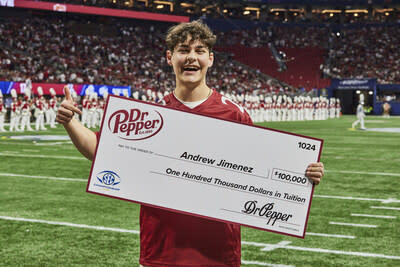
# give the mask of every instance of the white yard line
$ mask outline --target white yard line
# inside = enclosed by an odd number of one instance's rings
[[[342,156],[338,156],[326,155],[327,154],[338,154],[336,153],[323,152],[325,158],[341,159],[348,160],[366,161],[377,161],[394,162],[399,162],[400,160],[400,159],[389,159],[381,158],[357,157]]]
[[[332,254],[345,255],[354,256],[369,257],[378,258],[391,259],[400,260],[400,256],[396,256],[380,254],[371,253],[359,252],[348,251],[332,250],[317,248],[312,248],[295,246],[283,245],[283,242],[280,242],[279,248],[281,249],[285,249],[301,251],[313,252],[322,253]],[[245,245],[249,245],[267,248],[271,248],[272,247],[277,246],[277,244],[270,244],[251,242],[247,242],[243,241],[242,244]]]
[[[85,179],[75,178],[58,177],[40,176],[27,175],[10,173],[0,173],[0,176],[3,177],[20,177],[24,178],[43,179],[56,180],[65,181],[82,182],[86,182],[89,180]]]
[[[383,176],[391,176],[400,177],[400,173],[392,173],[378,172],[374,172],[356,171],[352,171],[334,170],[325,170],[325,172],[330,173],[335,173],[352,174],[361,174],[366,175]]]
[[[242,260],[241,263],[245,265],[247,264],[263,266],[274,267],[294,267],[293,265],[289,265],[275,264],[267,263],[256,261],[250,261]]]
[[[71,227],[82,228],[98,230],[109,231],[126,233],[139,234],[139,230],[132,230],[117,228],[106,227],[100,226],[94,226],[82,224],[77,224],[65,222],[51,221],[45,220],[33,219],[21,218],[4,216],[0,216],[0,219],[15,221],[19,221],[36,223],[40,223],[54,225],[66,226]]]
[[[264,250],[264,249],[268,250],[271,248],[276,248],[293,250],[314,252],[323,253],[345,255],[367,257],[390,259],[400,260],[400,256],[395,256],[380,254],[357,252],[346,251],[332,250],[317,248],[312,248],[293,246],[288,245],[292,242],[287,241],[283,241],[276,244],[259,243],[255,242],[242,241],[242,245],[248,245],[260,247]],[[98,230],[120,232],[124,233],[139,234],[139,230],[132,230],[99,226],[94,226],[82,224],[77,224],[65,222],[62,222],[43,220],[22,218],[5,216],[0,216],[0,219],[14,221],[18,221],[56,225],[71,227],[85,228],[89,229]],[[270,265],[264,265],[270,263],[259,263],[258,265],[266,266]],[[245,261],[244,259],[245,264],[253,264],[249,261]]]
[[[400,260],[400,256],[395,256],[380,254],[371,253],[357,252],[348,251],[332,250],[316,248],[297,247],[295,246],[286,246],[285,249],[289,249],[294,250],[312,252],[323,253],[334,254],[343,255],[354,256],[367,257],[378,258],[389,259]]]
[[[400,200],[399,200],[392,198],[384,199],[370,198],[366,198],[347,196],[340,196],[322,195],[314,194],[313,197],[320,198],[340,199],[345,200],[350,200],[369,201],[375,201],[385,203],[400,203]]]
[[[375,218],[390,219],[396,219],[396,216],[391,216],[379,215],[363,214],[358,214],[352,213],[351,216],[358,217],[364,217]]]
[[[46,158],[59,159],[78,160],[88,160],[82,156],[77,157],[73,156],[64,156],[50,155],[32,154],[8,153],[0,152],[0,157],[2,156],[13,157],[32,158]]]
[[[306,236],[317,236],[326,237],[339,238],[354,239],[357,237],[349,235],[344,235],[330,234],[318,233],[306,232]]]
[[[400,212],[400,207],[391,207],[377,206],[372,206],[370,208],[376,209],[380,209],[395,210],[399,210]]]
[[[329,224],[335,225],[348,226],[355,227],[372,228],[376,228],[379,226],[375,225],[361,224],[346,223],[338,222],[329,222]]]
[[[65,145],[69,145],[73,144],[72,141],[61,141],[59,142],[34,142],[35,145],[40,146],[54,146]]]

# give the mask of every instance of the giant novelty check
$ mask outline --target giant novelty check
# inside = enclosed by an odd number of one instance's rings
[[[202,217],[304,238],[313,191],[313,186],[305,175],[305,170],[309,163],[318,162],[323,142],[319,139],[209,117],[110,95],[104,116],[95,157],[93,163],[87,188],[88,192]]]

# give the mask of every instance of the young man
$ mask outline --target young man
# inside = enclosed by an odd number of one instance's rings
[[[241,248],[240,225],[224,223],[146,206],[142,206],[140,214],[140,265],[145,266],[192,266],[241,266]],[[172,27],[168,32],[166,40],[168,47],[166,56],[168,64],[173,67],[176,78],[176,89],[170,94],[165,96],[160,104],[186,111],[190,111],[223,119],[229,119],[248,124],[252,123],[250,117],[243,108],[207,86],[206,81],[207,69],[213,65],[214,57],[212,48],[216,41],[215,37],[207,26],[198,21],[189,23],[185,23]],[[96,142],[96,135],[73,119],[74,112],[81,112],[72,105],[74,104],[66,87],[66,100],[62,103],[58,113],[57,120],[62,123],[80,152],[90,159],[93,158]],[[314,163],[309,166],[306,171],[308,177],[318,184],[323,175],[323,163]]]

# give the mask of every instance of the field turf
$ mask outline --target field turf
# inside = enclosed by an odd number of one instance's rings
[[[242,227],[242,266],[400,266],[400,133],[350,130],[351,124],[356,116],[343,116],[342,118],[322,121],[288,122],[272,122],[263,124],[263,126],[324,139],[324,143],[321,160],[325,166],[326,172],[322,182],[315,190],[305,239],[301,239]],[[86,185],[91,163],[78,153],[69,140],[51,140],[47,141],[10,139],[12,135],[66,135],[62,126],[44,132],[0,133],[0,266],[138,266],[139,248],[139,206],[131,203],[86,193]],[[400,117],[386,119],[370,116],[366,118],[366,128],[400,128]]]

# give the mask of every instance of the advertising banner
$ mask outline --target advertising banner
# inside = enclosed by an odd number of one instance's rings
[[[331,85],[331,89],[336,90],[347,90],[345,89],[352,90],[356,90],[354,89],[361,90],[373,90],[376,86],[377,80],[375,79],[332,79]]]
[[[98,85],[86,84],[84,85],[83,85],[79,95],[92,94],[90,93],[96,92],[99,96],[103,96],[106,91],[109,95],[125,96],[126,95],[131,96],[131,87],[129,86],[122,86],[102,85]]]
[[[61,3],[47,2],[36,1],[18,0],[0,0],[2,5],[9,4],[13,3],[15,7],[36,9],[53,11],[58,12],[68,12],[77,13],[98,15],[120,17],[140,19],[161,21],[174,22],[189,22],[189,16],[182,16],[144,12],[126,10],[106,8],[100,7],[94,7],[82,5],[65,4]]]

